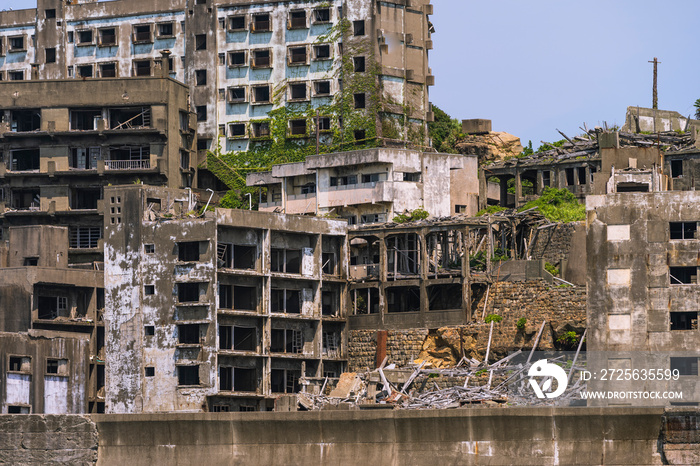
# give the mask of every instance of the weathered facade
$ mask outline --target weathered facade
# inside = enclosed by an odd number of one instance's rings
[[[38,374],[45,357],[55,358],[56,351],[66,353],[62,358],[68,360],[61,368],[61,376],[66,379],[57,386],[62,389],[69,385],[73,398],[58,405],[66,409],[50,411],[56,413],[104,412],[105,380],[104,326],[102,319],[105,303],[102,270],[68,266],[68,227],[39,226],[10,227],[8,238],[0,250],[0,332],[17,332],[17,339],[7,338],[7,353],[33,351],[34,374]],[[43,393],[34,387],[32,391],[34,399],[31,404],[31,412],[48,412],[39,401]],[[41,379],[37,378],[31,383],[40,383]],[[13,349],[11,345],[17,343],[17,347]],[[5,405],[10,402],[3,398]]]
[[[373,2],[369,0],[293,0],[269,2],[262,0],[155,0],[75,1],[39,0],[37,9],[0,12],[0,78],[9,80],[118,78],[153,75],[159,67],[167,64],[170,76],[188,84],[192,91],[192,106],[197,114],[200,149],[216,148],[219,138],[225,151],[246,150],[251,142],[270,137],[269,111],[280,108],[295,114],[286,119],[288,138],[307,139],[316,131],[350,131],[358,141],[376,135],[390,143],[428,145],[426,123],[431,117],[427,88],[435,82],[428,65],[432,26],[426,18],[433,12],[429,0]],[[317,128],[310,115],[315,108],[323,111]],[[163,62],[161,52],[170,52]],[[363,114],[368,118],[361,121],[356,116]],[[332,97],[343,94],[339,102]]]
[[[106,199],[110,206],[120,207],[119,213],[109,215],[105,228],[105,244],[107,412],[226,411],[271,409],[276,395],[297,392],[307,378],[338,377],[346,366],[347,342],[345,309],[347,270],[346,222],[342,221],[223,209],[200,216],[187,214],[192,208],[186,191],[142,186],[125,186],[106,189]]]
[[[698,279],[698,205],[700,197],[694,192],[621,193],[587,197],[588,303],[588,337],[589,367],[593,361],[597,369],[679,370],[678,380],[646,381],[589,382],[588,384],[610,390],[639,389],[641,385],[653,390],[682,390],[683,399],[669,401],[684,404],[697,404],[700,399],[697,349],[700,344],[697,303],[700,293]],[[649,400],[629,399],[609,402],[621,404],[648,404]],[[670,400],[655,400],[655,404],[665,404]]]
[[[247,185],[265,187],[265,198],[260,199],[259,209],[263,211],[278,211],[301,214],[328,214],[346,218],[350,225],[391,222],[395,215],[421,208],[434,217],[443,217],[459,214],[476,215],[478,202],[478,164],[476,156],[430,153],[401,149],[380,148],[310,156],[303,162],[273,166],[270,172],[252,173],[247,176]]]
[[[191,186],[194,172],[194,157],[189,157],[195,143],[194,118],[191,123],[188,106],[189,94],[187,87],[170,78],[138,77],[119,80],[102,79],[86,80],[54,80],[0,83],[0,104],[2,122],[0,126],[0,229],[5,235],[9,226],[45,224],[67,226],[68,264],[101,262],[102,227],[105,210],[102,191],[104,186],[138,182],[176,187]]]

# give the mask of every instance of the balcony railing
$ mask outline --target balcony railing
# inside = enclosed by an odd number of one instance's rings
[[[111,170],[129,170],[146,169],[150,169],[150,160],[144,159],[142,160],[106,160],[105,165],[106,169]]]

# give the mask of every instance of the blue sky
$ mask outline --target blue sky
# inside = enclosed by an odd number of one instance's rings
[[[590,127],[606,121],[610,124],[624,122],[626,106],[652,106],[652,65],[646,62],[659,57],[659,107],[687,115],[694,112],[693,102],[700,97],[700,50],[695,46],[700,8],[699,0],[590,0],[584,1],[548,0],[433,0],[435,14],[430,18],[436,29],[430,62],[437,85],[431,89],[431,101],[457,119],[486,118],[493,120],[493,130],[511,132],[537,147],[541,141],[561,140],[556,127],[570,135],[578,134],[584,121]],[[0,9],[35,8],[36,0],[0,0]]]

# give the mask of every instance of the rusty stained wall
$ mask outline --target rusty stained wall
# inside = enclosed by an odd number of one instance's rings
[[[87,339],[50,335],[44,332],[32,330],[28,333],[0,333],[0,360],[4,361],[0,366],[0,372],[5,388],[2,395],[2,413],[8,413],[8,407],[13,406],[17,409],[24,409],[32,413],[63,414],[76,414],[85,413],[87,409],[88,345]],[[59,360],[57,372],[52,374],[47,368],[48,359]],[[10,367],[10,356],[20,358],[23,363],[18,367]]]
[[[697,192],[682,192],[613,194],[604,196],[590,196],[587,200],[587,280],[589,293],[588,306],[588,349],[598,351],[623,352],[617,355],[601,356],[599,363],[611,368],[632,369],[653,368],[670,369],[670,357],[691,357],[697,360],[697,349],[700,343],[697,327],[684,329],[673,318],[682,312],[696,313],[700,290],[697,280],[698,254],[698,239],[670,239],[670,222],[685,222],[694,223],[700,220],[697,209],[700,199]],[[683,389],[683,402],[700,401],[700,387],[696,377],[682,377],[677,381],[672,381],[667,386],[653,388]],[[689,267],[695,277],[687,284],[679,284],[670,277],[670,267]]]
[[[64,227],[57,227],[45,225],[37,226],[15,227],[9,228],[9,254],[8,267],[20,267],[25,265],[25,258],[37,258],[37,266],[46,267],[68,268],[68,229]]]

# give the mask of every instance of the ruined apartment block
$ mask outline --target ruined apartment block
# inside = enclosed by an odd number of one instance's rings
[[[2,157],[0,164],[0,230],[4,236],[8,227],[32,224],[50,224],[68,227],[68,264],[102,262],[102,227],[105,210],[103,186],[138,182],[176,187],[190,186],[194,173],[190,152],[195,142],[194,121],[190,122],[187,87],[170,78],[147,78],[36,81],[0,83],[0,150]]]
[[[370,0],[300,0],[268,2],[263,0],[243,2],[228,0],[116,0],[102,3],[95,0],[39,0],[37,9],[0,12],[0,80],[117,78],[153,75],[166,66],[170,76],[190,85],[201,149],[208,149],[219,140],[224,150],[246,150],[252,141],[270,136],[268,111],[284,107],[292,111],[328,106],[349,78],[348,73],[371,80],[378,88],[354,95],[354,112],[370,112],[379,131],[388,143],[405,141],[413,131],[427,141],[427,122],[433,117],[428,100],[428,86],[435,84],[428,65],[432,26],[426,18],[433,12],[429,0],[374,2]],[[314,134],[310,118],[289,121],[288,136],[297,138]],[[322,115],[318,122],[320,133],[343,127],[337,115]],[[382,129],[395,127],[398,121],[405,130],[405,135]],[[370,103],[382,102],[376,109]]]
[[[408,224],[368,225],[348,231],[350,247],[348,321],[351,330],[436,328],[444,326],[462,325],[483,318],[476,304],[494,281],[546,278],[548,274],[543,269],[543,261],[523,260],[529,257],[523,239],[531,236],[541,223],[517,216],[456,217]],[[493,260],[497,251],[499,255],[506,254],[511,260],[503,262]]]
[[[346,222],[260,212],[218,209],[201,217],[190,213],[192,205],[187,191],[141,186],[123,186],[106,189],[106,203],[120,209],[105,220],[105,241],[107,412],[116,413],[191,411],[239,411],[272,409],[276,396],[297,392],[311,379],[336,378],[346,369],[347,339],[345,311],[347,270]]]
[[[9,228],[8,238],[0,246],[0,332],[4,332],[0,338],[0,370],[6,383],[0,397],[3,413],[71,413],[104,412],[105,378],[104,328],[102,319],[105,303],[102,271],[89,269],[68,267],[68,228],[43,225]]]
[[[589,196],[587,200],[588,302],[588,341],[589,366],[592,360],[598,369],[678,369],[681,378],[661,383],[641,382],[589,382],[589,388],[610,390],[638,390],[644,388],[651,390],[683,390],[683,399],[671,402],[683,405],[697,405],[700,398],[697,349],[700,344],[697,303],[700,298],[700,283],[698,279],[698,249],[700,238],[698,231],[700,195],[693,191],[679,192],[627,193]],[[623,404],[648,404],[648,400],[618,400]],[[669,400],[658,400],[657,404],[667,404]]]
[[[378,148],[321,155],[307,157],[305,162],[275,165],[270,172],[252,173],[247,176],[247,185],[262,187],[259,207],[260,211],[276,211],[299,214],[324,214],[338,216],[347,219],[349,225],[391,222],[395,215],[421,208],[426,209],[434,218],[459,214],[476,215],[478,202],[478,162],[476,156],[430,153],[401,149]]]

